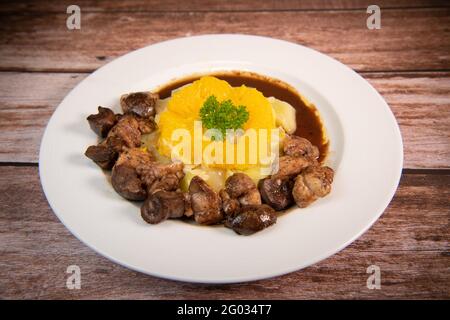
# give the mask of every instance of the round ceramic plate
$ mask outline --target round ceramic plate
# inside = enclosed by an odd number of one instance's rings
[[[132,269],[155,276],[192,282],[213,283],[241,282],[277,276],[306,267],[334,254],[355,240],[377,220],[389,203],[395,192],[401,175],[403,154],[401,135],[395,119],[387,104],[372,86],[348,67],[329,57],[311,49],[291,43],[269,38],[241,35],[205,35],[178,39],[152,45],[125,55],[104,66],[89,76],[67,95],[50,119],[41,144],[39,167],[43,189],[52,208],[64,225],[79,239],[94,250],[115,262]],[[141,219],[139,207],[116,194],[100,168],[83,155],[86,148],[98,141],[85,118],[95,112],[99,105],[110,107],[119,113],[119,95],[128,92],[153,89],[174,79],[197,73],[204,73],[224,70],[246,70],[280,79],[294,87],[317,107],[324,122],[330,142],[330,152],[326,163],[336,171],[331,194],[304,209],[293,208],[278,218],[276,225],[251,236],[240,236],[225,227],[204,227],[173,220],[156,225],[148,225]]]

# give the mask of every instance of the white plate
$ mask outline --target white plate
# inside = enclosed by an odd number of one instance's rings
[[[269,38],[241,35],[206,35],[172,40],[149,46],[125,55],[99,69],[84,80],[68,94],[50,119],[41,144],[39,167],[43,189],[53,210],[66,227],[84,243],[102,255],[126,267],[155,276],[184,281],[210,283],[224,283],[248,281],[277,276],[303,268],[330,256],[354,241],[376,221],[393,197],[401,175],[403,154],[401,135],[395,119],[387,104],[371,85],[349,68],[333,59],[303,46]],[[293,86],[316,105],[321,114],[331,141],[328,163],[336,172],[331,194],[304,209],[294,209],[280,217],[276,225],[251,236],[239,236],[229,229],[222,227],[200,227],[174,220],[155,225],[148,225],[141,219],[138,206],[125,200],[116,194],[102,171],[83,154],[88,145],[96,144],[96,136],[90,129],[86,120],[87,115],[95,113],[98,105],[111,107],[119,113],[119,96],[126,92],[152,89],[173,79],[194,73],[219,70],[247,70],[281,79]]]

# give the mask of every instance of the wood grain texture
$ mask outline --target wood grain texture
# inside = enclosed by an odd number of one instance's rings
[[[274,37],[305,45],[318,50],[331,56],[359,71],[369,71],[450,69],[450,14],[450,8],[433,8],[431,9],[384,9],[382,16],[382,28],[378,30],[369,30],[366,26],[367,15],[365,11],[297,11],[253,12],[90,12],[82,14],[81,30],[69,31],[66,27],[67,14],[47,13],[37,14],[27,13],[3,15],[0,27],[0,70],[90,72],[111,60],[132,50],[164,40],[191,35],[214,33],[246,33]]]
[[[450,293],[450,102],[450,2],[443,0],[376,0],[382,11],[382,30],[366,29],[366,8],[373,1],[365,0],[267,0],[177,0],[75,1],[82,9],[82,30],[68,31],[66,27],[66,8],[72,1],[6,0],[0,3],[0,178],[0,299],[18,298],[59,299],[113,298],[148,299],[270,299],[403,298],[450,299]],[[200,285],[169,281],[148,276],[126,269],[98,255],[76,239],[58,220],[48,205],[40,185],[37,166],[39,146],[43,131],[55,108],[69,91],[95,69],[132,50],[167,39],[207,33],[247,33],[279,38],[312,47],[339,60],[360,72],[385,98],[396,117],[403,135],[405,162],[400,186],[393,200],[380,219],[363,236],[339,253],[306,269],[273,279],[233,285]],[[66,267],[72,264],[80,265],[82,274],[82,290],[66,290]],[[368,290],[366,268],[373,264],[380,266],[382,290]]]
[[[450,168],[450,72],[430,72],[426,73],[404,73],[398,74],[376,73],[362,74],[384,97],[393,111],[401,128],[404,144],[405,168]],[[0,75],[0,162],[37,162],[40,141],[45,127],[55,108],[70,90],[86,77],[86,74],[61,73],[28,73],[4,72]],[[96,105],[94,101],[91,109],[95,111]]]
[[[365,9],[375,2],[368,0],[282,0],[191,0],[187,1],[171,0],[159,1],[161,0],[129,0],[125,1],[97,0],[77,0],[76,4],[81,8],[82,12],[107,11],[208,11],[277,11],[282,10],[286,11],[301,10],[334,10]],[[33,0],[22,1],[12,0],[3,0],[0,4],[0,12],[8,13],[27,12],[65,12],[66,8],[74,2],[65,0],[61,1]],[[383,9],[388,8],[418,8],[441,7],[449,6],[448,1],[442,0],[379,0],[375,3]]]
[[[435,175],[409,174],[403,175],[399,189],[392,203],[377,223],[358,240],[338,254],[306,269],[277,278],[249,283],[219,286],[215,285],[196,285],[159,279],[134,272],[117,265],[96,254],[72,236],[58,220],[49,207],[41,190],[37,167],[14,167],[2,166],[0,172],[0,273],[7,276],[0,277],[0,298],[72,298],[195,299],[259,298],[263,299],[348,298],[450,298],[448,286],[450,282],[449,228],[450,208],[450,175]],[[66,267],[72,264],[80,265],[82,275],[82,289],[78,291],[65,289]],[[366,268],[373,264],[380,266],[382,275],[381,290],[367,290],[366,285],[367,277]]]

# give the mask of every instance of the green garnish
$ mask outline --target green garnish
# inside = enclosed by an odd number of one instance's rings
[[[210,95],[206,100],[200,110],[200,116],[203,126],[209,129],[218,129],[222,134],[222,139],[226,137],[226,130],[231,129],[235,130],[241,128],[249,120],[249,113],[244,105],[235,106],[231,100],[226,100],[219,103],[214,95]]]

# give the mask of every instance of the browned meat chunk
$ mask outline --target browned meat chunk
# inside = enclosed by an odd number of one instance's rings
[[[252,189],[256,188],[255,184],[251,178],[245,174],[243,173],[234,173],[232,176],[228,177],[225,183],[225,187],[228,194],[233,198],[238,198]]]
[[[256,186],[252,179],[247,175],[243,173],[235,173],[228,178],[225,183],[225,189],[231,198],[238,200],[241,205],[254,205],[261,204],[261,198]]]
[[[138,122],[138,127],[141,133],[143,134],[147,134],[152,132],[155,131],[156,127],[156,125],[153,118],[144,118],[137,116],[135,117]]]
[[[96,146],[90,146],[85,153],[86,156],[90,158],[99,165],[102,169],[111,169],[119,154],[126,149],[139,147],[141,143],[141,135],[145,133],[149,133],[155,130],[156,126],[152,118],[145,119],[133,114],[127,114],[125,115],[115,115],[117,122],[109,131],[106,139]]]
[[[295,176],[311,165],[311,162],[307,159],[303,157],[295,157],[286,155],[279,158],[279,170],[271,177],[275,178]]]
[[[137,171],[146,187],[149,194],[153,193],[159,190],[174,191],[178,189],[180,182],[184,176],[183,167],[185,166],[181,162],[166,164],[157,163],[153,162],[154,163],[147,163],[137,167]]]
[[[276,223],[277,218],[276,213],[273,208],[267,205],[263,204],[261,205],[250,205],[241,207],[239,211],[236,215],[228,217],[226,221],[225,226],[233,229],[237,233],[243,235],[250,235],[254,233],[262,230]]]
[[[151,163],[152,159],[150,154],[141,150],[138,148],[132,148],[134,149],[129,149],[121,153],[116,163],[113,168],[111,178],[112,185],[116,192],[126,199],[137,201],[143,200],[146,198],[147,194],[144,183],[142,181],[137,171],[138,167]]]
[[[225,185],[225,189],[221,190],[219,194],[221,198],[222,202],[222,209],[225,216],[229,216],[235,214],[239,209],[243,205],[254,205],[261,204],[261,198],[256,186],[252,179],[244,173],[236,173],[226,179]]]
[[[154,163],[153,160],[154,160],[153,155],[148,152],[143,150],[140,148],[129,148],[131,149],[127,149],[122,153],[121,154],[116,163],[117,167],[119,165],[126,165],[134,168],[137,170],[138,167],[143,166],[149,165]]]
[[[91,159],[98,165],[103,169],[108,170],[110,170],[113,166],[117,158],[118,154],[115,152],[110,148],[104,144],[100,144],[100,145],[89,146],[85,153],[86,156]]]
[[[134,116],[130,115],[123,115],[120,119],[116,125],[111,129],[105,141],[106,144],[113,150],[118,153],[122,152],[124,148],[132,148],[139,147],[141,143],[141,133],[139,129],[139,123]]]
[[[229,216],[235,214],[240,208],[240,204],[238,200],[231,198],[229,194],[227,193],[225,189],[222,189],[219,193],[222,203],[222,209],[225,216]]]
[[[318,159],[319,155],[319,150],[316,146],[312,145],[310,141],[304,138],[298,136],[290,135],[285,138],[283,142],[283,150],[286,155],[294,157],[303,157],[309,160],[313,161]]]
[[[192,177],[189,187],[189,192],[191,199],[191,204],[194,216],[195,221],[200,224],[205,224],[207,225],[219,223],[223,220],[223,215],[221,211],[221,201],[219,195],[211,189],[208,185],[203,179],[198,176]]]
[[[288,207],[294,203],[292,195],[293,181],[288,177],[281,178],[267,178],[259,181],[259,189],[263,202],[269,205],[277,211],[282,210]]]
[[[320,197],[326,196],[331,190],[331,185],[333,181],[334,172],[330,167],[310,166],[296,178],[292,193],[295,201],[298,206],[302,208],[306,207]]]
[[[158,95],[150,92],[136,92],[122,95],[120,99],[120,104],[125,114],[126,113],[133,113],[145,118],[147,118],[155,115],[155,104],[158,99]]]
[[[179,218],[183,216],[185,212],[186,208],[186,199],[184,194],[180,192],[172,192],[161,190],[149,195],[143,204],[141,208],[141,216],[147,223],[154,224],[161,222],[169,218]]]
[[[117,121],[116,117],[114,113],[111,109],[98,106],[98,114],[92,114],[87,117],[87,119],[92,130],[99,136],[103,138],[106,137],[111,128],[115,125]]]
[[[134,201],[141,201],[145,199],[147,194],[145,190],[144,186],[141,181],[134,168],[123,165],[121,166],[114,166],[112,172],[111,180],[114,188],[116,192],[126,199]]]

